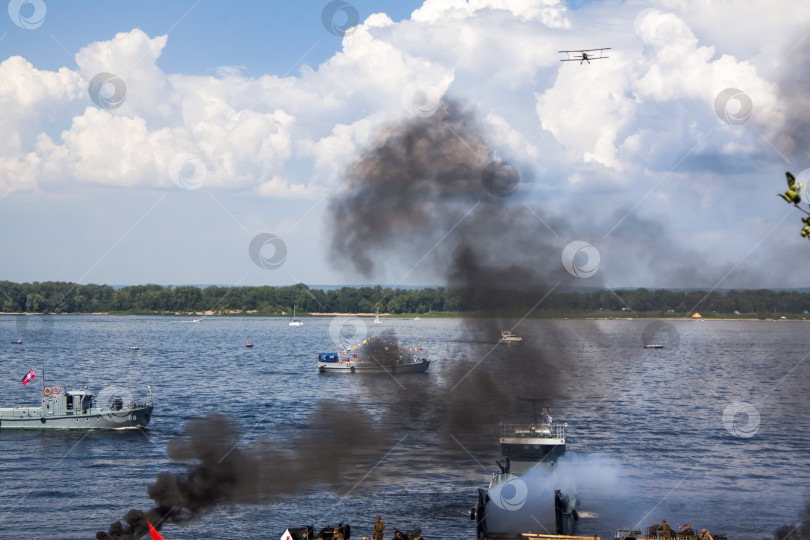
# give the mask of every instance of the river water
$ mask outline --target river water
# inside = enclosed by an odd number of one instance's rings
[[[287,319],[208,317],[196,324],[191,317],[41,316],[0,316],[0,387],[3,406],[39,403],[43,367],[46,383],[85,387],[98,393],[112,388],[137,398],[146,396],[149,384],[157,407],[147,430],[119,432],[0,432],[0,538],[93,538],[132,508],[146,510],[153,506],[146,489],[163,470],[183,475],[187,465],[168,458],[167,441],[183,434],[187,421],[218,412],[233,418],[243,430],[240,444],[287,444],[308,428],[315,407],[349,403],[381,421],[393,395],[406,389],[386,376],[361,384],[355,376],[318,375],[315,365],[317,353],[336,350],[386,328],[402,343],[429,350],[431,370],[407,382],[445,393],[454,387],[452,366],[478,358],[486,362],[503,361],[509,350],[491,356],[489,339],[471,334],[460,319],[389,320],[375,326],[370,319],[307,318],[302,327],[289,327]],[[515,329],[530,347],[567,359],[558,366],[560,387],[553,414],[555,422],[567,422],[568,451],[558,464],[563,483],[576,489],[583,513],[576,532],[610,538],[617,528],[645,527],[663,518],[677,526],[686,523],[737,539],[768,539],[777,527],[797,522],[810,482],[810,397],[810,333],[801,321],[673,321],[665,324],[642,320],[578,321],[526,320]],[[387,530],[421,528],[426,539],[474,539],[475,525],[468,517],[479,487],[486,487],[499,455],[496,424],[488,437],[469,443],[463,434],[449,436],[459,444],[452,452],[435,441],[442,424],[434,420],[394,434],[392,445],[374,457],[374,466],[351,478],[350,489],[306,485],[270,502],[227,502],[205,509],[184,525],[166,524],[161,533],[168,539],[225,538],[279,538],[287,526],[351,523],[354,537],[368,536],[378,513],[389,525]],[[666,348],[650,351],[640,345],[653,334]],[[19,379],[33,368],[38,378],[24,388]],[[487,394],[468,396],[485,404]],[[14,337],[24,337],[23,345],[9,344]]]

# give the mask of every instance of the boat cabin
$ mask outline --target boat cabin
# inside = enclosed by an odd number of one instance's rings
[[[336,353],[319,353],[318,362],[339,363],[339,355]]]
[[[92,405],[93,397],[90,393],[84,390],[78,390],[76,391],[66,391],[63,393],[52,393],[43,397],[42,404],[42,412],[46,415],[54,415],[58,416],[87,414]]]

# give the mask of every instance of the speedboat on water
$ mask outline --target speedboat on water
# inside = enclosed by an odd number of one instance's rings
[[[501,338],[499,339],[499,343],[508,344],[517,344],[521,343],[523,338],[514,334],[509,330],[501,330]]]
[[[16,338],[11,341],[11,344],[22,344],[23,342],[22,338]]]
[[[130,398],[114,395],[110,396],[109,404],[96,403],[93,394],[85,390],[62,389],[57,386],[43,388],[43,396],[39,406],[27,406],[0,408],[0,429],[57,429],[80,430],[109,429],[129,429],[145,427],[151,419],[153,410],[150,391],[150,398],[139,404]]]
[[[517,537],[526,532],[540,527],[547,531],[555,531],[559,535],[572,535],[578,518],[576,494],[570,489],[563,490],[552,473],[557,459],[565,453],[565,433],[566,423],[553,423],[549,409],[544,407],[538,414],[535,407],[534,422],[526,424],[501,424],[500,448],[504,460],[497,463],[500,471],[493,473],[488,488],[479,488],[477,502],[471,510],[470,518],[476,521],[477,538],[506,537]]]

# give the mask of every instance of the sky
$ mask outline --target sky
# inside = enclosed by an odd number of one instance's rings
[[[784,288],[810,286],[806,265],[810,243],[799,235],[803,215],[776,196],[786,189],[785,170],[810,184],[810,101],[806,96],[810,47],[810,3],[782,0],[777,9],[764,0],[577,1],[483,0],[252,2],[179,1],[126,3],[38,0],[10,0],[0,28],[0,280],[115,284],[326,285],[348,284],[443,285],[443,276],[431,265],[389,265],[370,277],[353,274],[350,254],[330,251],[330,201],[341,194],[353,163],[379,145],[398,123],[433,115],[440,101],[451,100],[472,110],[493,162],[511,164],[519,179],[510,202],[536,215],[536,234],[559,245],[559,265],[588,287]],[[560,50],[604,48],[609,59],[564,63]],[[452,249],[451,229],[438,242],[408,256],[416,262],[433,250]]]

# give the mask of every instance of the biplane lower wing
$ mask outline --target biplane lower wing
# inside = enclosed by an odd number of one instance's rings
[[[570,51],[558,51],[559,53],[567,55],[567,58],[561,59],[561,61],[586,61],[610,58],[603,52],[612,49],[610,48],[601,48],[599,49],[572,50]],[[588,54],[593,52],[594,54]]]

